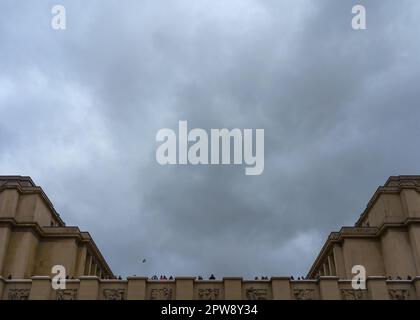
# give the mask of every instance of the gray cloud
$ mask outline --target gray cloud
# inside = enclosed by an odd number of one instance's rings
[[[353,224],[377,186],[383,183],[389,175],[417,173],[419,152],[414,142],[419,130],[419,46],[417,42],[419,5],[412,1],[365,1],[368,17],[368,30],[356,32],[350,28],[352,1],[184,1],[160,2],[152,1],[128,1],[121,5],[108,1],[61,1],[67,11],[67,30],[58,33],[50,28],[52,1],[28,2],[1,1],[0,8],[0,173],[30,175],[46,191],[66,222],[90,231],[115,272],[123,274],[223,275],[282,275],[306,273],[328,233],[345,224]],[[265,170],[262,176],[245,176],[243,166],[159,166],[155,161],[155,133],[162,127],[177,128],[178,120],[188,120],[189,128],[265,128]]]

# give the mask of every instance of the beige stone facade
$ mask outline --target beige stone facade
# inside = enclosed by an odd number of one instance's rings
[[[75,278],[86,275],[95,275],[101,278],[108,278],[113,277],[112,272],[96,246],[89,233],[80,231],[78,227],[70,227],[66,226],[41,188],[35,185],[29,177],[0,177],[0,275],[7,278],[18,279],[29,279],[35,275],[50,275],[52,265],[63,265],[66,269],[69,276]]]
[[[116,300],[149,299],[169,300],[178,299],[214,300],[233,299],[259,300],[272,299],[344,299],[420,299],[420,176],[408,176],[390,177],[384,186],[378,188],[354,227],[344,227],[338,232],[331,233],[308,274],[307,279],[294,281],[288,277],[273,277],[268,280],[245,280],[241,278],[224,278],[220,280],[198,280],[193,277],[178,277],[173,280],[153,280],[143,277],[129,277],[124,280],[116,279],[89,234],[74,227],[66,226],[41,188],[35,185],[29,177],[7,176],[0,178],[0,299],[52,299],[56,300],[85,299]],[[55,265],[64,265],[68,276],[65,289],[56,290],[52,288],[51,269]],[[355,290],[352,286],[352,267],[359,264],[365,268],[367,277],[365,290]]]
[[[401,176],[397,177],[390,177],[384,186],[378,188],[354,227],[344,227],[338,232],[331,233],[307,276],[313,278],[320,276],[336,276],[342,279],[348,279],[352,277],[352,266],[357,265],[364,265],[368,276],[384,276],[393,278],[412,278],[420,273],[420,176]]]

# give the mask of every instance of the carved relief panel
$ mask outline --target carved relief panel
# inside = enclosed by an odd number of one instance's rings
[[[206,288],[202,289],[199,289],[198,291],[198,295],[200,300],[215,300],[219,299],[220,293],[220,289],[212,288]]]
[[[343,300],[359,300],[363,299],[363,293],[361,290],[349,289],[341,289],[341,295]]]
[[[151,289],[150,294],[150,299],[153,300],[169,300],[173,299],[173,291],[171,288],[163,287],[164,288],[159,288]]]
[[[388,290],[391,300],[408,300],[410,296],[410,291],[407,289],[390,289]]]
[[[250,287],[245,290],[245,292],[246,298],[250,300],[266,300],[268,299],[267,295],[268,295],[267,289],[263,288],[258,288]]]
[[[76,300],[77,298],[77,289],[61,289],[57,290],[56,300]]]
[[[8,294],[8,299],[11,300],[28,300],[30,292],[30,289],[9,289]]]
[[[104,299],[107,300],[124,300],[125,298],[125,290],[123,289],[118,289],[115,288],[111,289],[104,289],[103,291]]]
[[[293,291],[293,295],[296,300],[311,300],[315,299],[315,290],[313,289],[294,289]]]

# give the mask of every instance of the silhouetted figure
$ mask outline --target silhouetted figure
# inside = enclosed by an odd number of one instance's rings
[[[203,277],[202,276],[198,276],[197,279],[198,280],[203,280]]]
[[[397,280],[401,280],[403,279],[399,276],[397,276]]]
[[[173,280],[173,276],[171,276],[170,275],[169,280]]]
[[[294,280],[294,277],[292,276],[289,278],[292,280]]]
[[[211,276],[210,275],[209,280],[215,280],[215,277],[212,273]]]
[[[143,258],[142,263],[145,263],[146,261],[146,259],[144,259]]]
[[[8,279],[12,279],[12,275],[10,275],[9,274]]]
[[[255,277],[254,280],[259,280],[259,278],[257,277]]]
[[[122,277],[120,276],[119,275],[118,280],[122,280]]]
[[[409,274],[407,277],[407,280],[412,280],[412,278]]]
[[[157,275],[154,275],[154,277],[153,275],[151,279],[154,280],[158,280],[158,279]]]

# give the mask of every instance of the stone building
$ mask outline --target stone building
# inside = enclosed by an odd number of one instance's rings
[[[288,277],[274,277],[264,280],[246,280],[239,277],[231,277],[218,280],[199,280],[194,277],[177,277],[172,280],[154,280],[143,277],[129,277],[125,279],[116,279],[88,232],[81,232],[78,227],[66,226],[41,188],[35,185],[30,177],[12,176],[0,176],[0,299],[22,300],[27,299],[90,299],[113,300],[138,299],[197,299],[204,300],[237,299],[257,300],[276,299],[420,299],[420,176],[406,176],[390,177],[384,186],[378,188],[354,227],[344,227],[338,232],[331,233],[305,279],[292,279]],[[55,264],[64,266],[67,273],[66,288],[55,290],[52,285],[52,268]],[[352,280],[355,276],[353,266],[363,266],[367,276],[364,289],[353,289]]]
[[[384,186],[378,188],[354,227],[344,227],[338,232],[332,232],[328,238],[307,277],[314,278],[321,276],[336,276],[342,279],[352,278],[352,266],[360,264],[366,268],[367,275],[375,276],[381,275],[393,278],[402,277],[413,277],[420,274],[420,176],[401,176],[397,177],[390,177]]]

